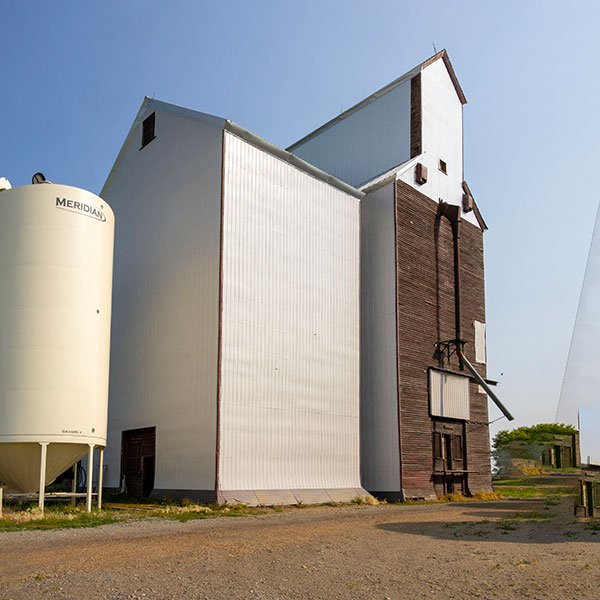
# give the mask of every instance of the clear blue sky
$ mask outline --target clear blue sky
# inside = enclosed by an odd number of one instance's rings
[[[28,184],[33,173],[41,169],[51,181],[79,186],[98,193],[145,95],[231,119],[283,148],[433,54],[433,46],[447,49],[469,102],[465,108],[465,175],[490,229],[485,235],[489,374],[503,383],[496,391],[517,417],[514,426],[554,420],[599,193],[594,185],[600,154],[599,101],[600,87],[596,49],[600,24],[600,1],[438,2],[269,1],[197,2],[188,1],[20,2],[1,0],[0,174],[16,185]]]

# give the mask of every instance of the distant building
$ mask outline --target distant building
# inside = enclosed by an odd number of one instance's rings
[[[547,441],[539,440],[522,441],[515,440],[506,445],[496,449],[494,453],[498,474],[518,476],[529,470],[534,470],[540,468],[556,469],[577,467],[580,463],[579,456],[579,449],[578,434],[565,435],[552,434]]]
[[[368,490],[385,498],[430,497],[450,492],[491,491],[487,396],[470,373],[461,370],[457,353],[461,351],[485,378],[486,367],[483,232],[487,228],[463,176],[462,106],[467,102],[444,50],[284,151],[229,121],[146,98],[101,193],[116,212],[115,269],[107,483],[135,493],[254,503],[347,500]]]
[[[600,466],[596,465],[586,465],[585,469],[582,474],[579,483],[579,496],[576,500],[575,507],[575,515],[581,517],[596,517],[600,516]]]

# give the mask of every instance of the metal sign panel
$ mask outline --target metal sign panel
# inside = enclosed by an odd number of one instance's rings
[[[454,375],[441,371],[429,369],[429,392],[430,412],[432,416],[469,420],[470,416],[469,387],[469,378],[464,376]]]

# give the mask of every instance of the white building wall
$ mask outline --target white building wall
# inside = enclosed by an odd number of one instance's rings
[[[293,153],[319,168],[356,187],[402,163],[410,158],[410,80],[406,80],[385,94],[329,127],[319,134],[300,145],[291,149]]]
[[[399,491],[401,486],[399,465],[397,351],[395,221],[394,214],[394,187],[392,183],[366,195],[361,204],[361,412],[361,473],[363,486],[369,491]]]
[[[116,218],[113,311],[106,486],[119,486],[121,431],[156,426],[156,462],[155,489],[214,489],[215,476],[217,374],[222,136],[222,131],[195,119],[156,110],[156,138],[140,151],[141,125],[102,194],[113,205]]]
[[[573,333],[557,413],[557,421],[580,427],[581,459],[585,462],[588,456],[600,458],[600,401],[598,391],[600,387],[600,372],[598,368],[598,341],[600,337],[600,208],[596,220]]]
[[[441,199],[451,204],[462,205],[463,160],[462,129],[463,108],[443,60],[439,59],[423,69],[421,73],[422,117],[422,161],[428,168],[428,182],[420,186],[414,183],[414,178],[408,182],[422,193],[437,201]],[[439,168],[439,159],[447,163],[447,174],[443,173]]]
[[[223,225],[223,291],[219,487],[223,490],[336,488],[359,488],[359,200],[226,132]]]

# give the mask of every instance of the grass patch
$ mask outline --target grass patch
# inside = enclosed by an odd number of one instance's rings
[[[528,520],[546,520],[554,518],[554,515],[551,513],[545,513],[538,511],[532,511],[526,512],[516,513],[509,517],[504,517],[505,519],[510,520],[515,520],[519,521]]]
[[[3,516],[0,520],[0,531],[39,530],[46,530],[68,528],[95,527],[120,521],[121,516],[112,511],[96,510],[88,514],[84,508],[62,507],[50,507],[43,513],[37,508],[15,509],[5,508]]]
[[[559,505],[561,501],[559,496],[555,495],[553,495],[548,497],[544,503],[546,507],[555,506]]]
[[[577,489],[573,486],[566,486],[555,483],[551,479],[546,483],[543,478],[535,477],[520,477],[522,478],[502,479],[493,480],[494,488],[505,496],[528,499],[529,498],[551,498],[558,503],[560,497],[574,495]]]
[[[100,510],[93,508],[91,513],[87,513],[84,504],[74,506],[62,504],[47,504],[43,514],[34,503],[20,505],[10,504],[4,507],[4,514],[0,521],[0,532],[24,530],[42,530],[68,528],[93,527],[120,522],[128,522],[151,518],[169,519],[184,522],[193,520],[220,517],[238,517],[283,512],[287,510],[301,509],[309,506],[301,503],[287,507],[277,506],[250,507],[244,504],[235,504],[211,505],[199,504],[187,498],[177,502],[169,498],[157,500],[151,499],[140,500],[122,495],[116,495]],[[379,504],[372,496],[355,503],[360,504]],[[338,506],[333,502],[327,502],[327,506]]]
[[[571,539],[578,537],[578,532],[572,531],[568,531],[563,534],[563,535],[568,538]]]
[[[376,506],[380,504],[378,500],[370,494],[365,495],[367,496],[357,496],[350,501],[354,504],[361,505],[367,505]]]
[[[488,501],[499,500],[504,498],[503,494],[499,492],[480,492],[470,496],[466,496],[461,493],[453,493],[442,496],[439,499],[440,502],[459,502],[482,501]]]
[[[541,498],[547,496],[546,492],[539,488],[531,487],[503,486],[501,489],[503,495],[508,497],[525,498]]]
[[[503,530],[506,534],[507,531],[517,530],[518,526],[513,523],[508,522],[504,523],[500,523],[497,527],[497,529]]]

